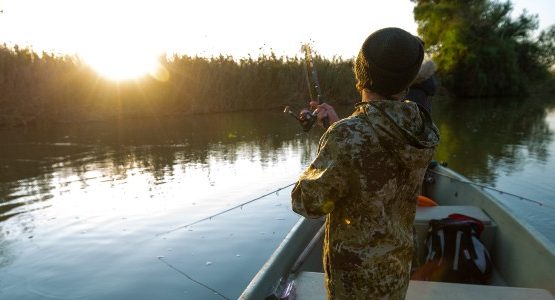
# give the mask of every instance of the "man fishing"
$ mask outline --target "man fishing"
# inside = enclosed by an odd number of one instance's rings
[[[384,28],[373,33],[364,41],[355,63],[354,72],[362,99],[351,116],[333,123],[321,138],[317,157],[301,175],[292,192],[292,205],[295,212],[310,218],[326,217],[326,230],[324,244],[324,260],[325,282],[329,299],[404,299],[409,281],[413,248],[413,234],[412,227],[416,206],[415,199],[420,192],[423,176],[439,141],[439,133],[428,112],[412,101],[404,101],[406,92],[419,70],[423,59],[423,46],[419,40],[404,30],[397,28]],[[319,118],[324,115],[329,116],[331,107],[324,107],[317,114]]]

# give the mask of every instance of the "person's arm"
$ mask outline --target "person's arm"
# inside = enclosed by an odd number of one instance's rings
[[[322,138],[317,156],[310,166],[301,175],[292,192],[292,207],[294,211],[308,218],[317,218],[333,211],[338,201],[346,196],[349,190],[350,167],[351,159],[349,154],[341,144],[346,143],[345,132],[342,132],[335,127],[326,132]]]

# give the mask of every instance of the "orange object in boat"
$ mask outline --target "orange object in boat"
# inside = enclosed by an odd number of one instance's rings
[[[417,197],[417,205],[423,207],[425,207],[438,206],[438,204],[436,202],[426,196],[420,195],[418,196]]]

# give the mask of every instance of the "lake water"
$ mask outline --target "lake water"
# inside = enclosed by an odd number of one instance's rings
[[[277,111],[208,115],[174,119],[132,120],[57,126],[49,128],[4,129],[0,133],[0,299],[236,299],[299,217],[290,211],[290,185],[315,156],[321,128],[305,134],[292,118]],[[555,242],[555,157],[555,100],[528,99],[519,101],[491,102],[435,100],[433,116],[443,136],[436,158],[474,181],[545,203],[541,206],[506,194],[497,195],[517,216],[537,229],[551,242]],[[340,116],[348,115],[350,108],[341,108]],[[224,214],[207,218],[227,210]]]

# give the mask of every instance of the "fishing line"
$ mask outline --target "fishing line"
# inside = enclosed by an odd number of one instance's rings
[[[261,199],[272,194],[277,193],[282,190],[288,188],[296,183],[293,183],[288,185],[281,187],[268,193],[262,195],[255,198],[242,203],[220,212],[196,221],[185,225],[180,226],[171,230],[161,233],[154,235],[157,237],[165,235],[178,230],[183,229],[188,227],[202,222],[213,218],[228,212],[244,206]],[[201,282],[193,278],[186,273],[169,263],[162,257],[158,257],[158,259],[172,269],[181,274],[191,281],[211,291],[222,298],[228,300],[232,300],[220,292]]]
[[[289,187],[294,185],[296,183],[292,183],[288,185],[277,189],[273,191],[257,197],[248,201],[242,203],[225,210],[220,212],[204,218],[175,228],[155,235],[157,237],[165,235],[181,229],[183,229],[194,225],[211,219],[218,216],[238,208],[241,208],[246,205],[261,199],[265,197],[278,192]]]
[[[223,295],[223,294],[207,285],[201,282],[196,280],[184,272],[180,270],[166,261],[161,257],[158,258],[158,259],[172,269],[181,274],[193,282],[204,287],[209,290],[213,292],[217,295],[227,300],[231,300],[231,299]]]
[[[523,201],[527,201],[543,207],[547,207],[553,209],[555,209],[555,207],[536,200],[531,199],[518,195],[501,190],[487,185],[482,184],[467,180],[462,180],[458,178],[433,170],[429,169],[428,171],[433,173],[439,175],[443,176],[452,180],[467,184],[474,185],[480,187],[484,189],[487,189],[495,191],[501,194],[506,194],[514,197]]]

